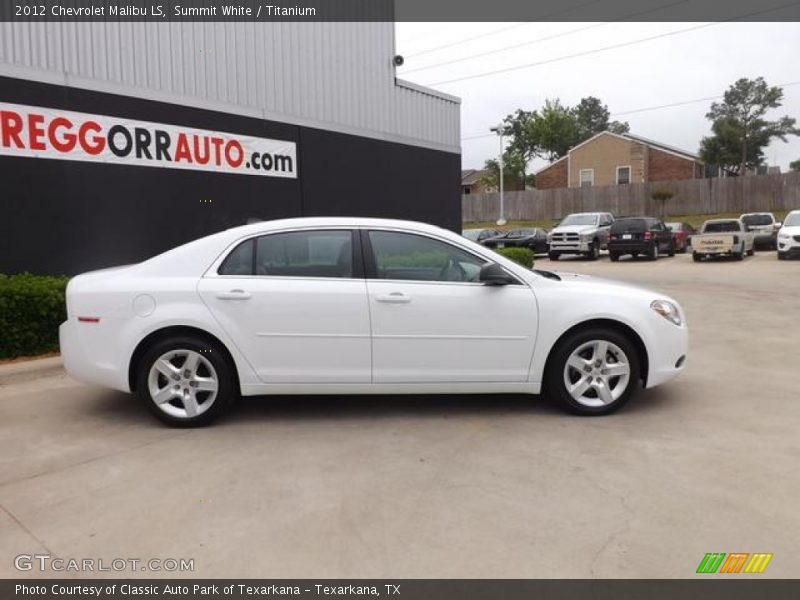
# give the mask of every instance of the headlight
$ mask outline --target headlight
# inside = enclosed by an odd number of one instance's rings
[[[789,234],[780,234],[778,237],[779,239],[783,240],[787,240],[791,237],[790,236]]]
[[[581,241],[590,241],[593,237],[593,233],[584,233],[580,234]]]
[[[681,325],[682,321],[680,313],[676,305],[666,300],[654,300],[650,306],[653,310],[677,326]]]

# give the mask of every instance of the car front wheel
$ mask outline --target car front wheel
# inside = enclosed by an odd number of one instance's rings
[[[639,359],[635,347],[627,337],[611,329],[594,328],[574,333],[560,343],[554,350],[545,376],[547,393],[569,411],[581,415],[604,415],[615,411],[627,402],[639,384]]]
[[[137,376],[137,394],[152,413],[168,425],[180,427],[192,427],[206,425],[226,411],[236,396],[232,369],[227,360],[217,348],[201,339],[187,336],[162,340],[151,347],[142,358]]]

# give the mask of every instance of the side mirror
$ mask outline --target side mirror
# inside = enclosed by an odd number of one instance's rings
[[[489,263],[482,267],[479,274],[479,280],[480,282],[490,286],[498,286],[507,285],[513,283],[514,279],[509,275],[505,271],[498,263]]]
[[[777,222],[774,224],[774,228],[776,229],[780,229],[782,226],[782,222]]]

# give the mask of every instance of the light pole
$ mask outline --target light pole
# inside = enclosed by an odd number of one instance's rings
[[[502,123],[489,129],[491,131],[498,134],[500,143],[499,164],[499,183],[500,205],[500,216],[496,223],[499,226],[506,225],[507,222],[504,216],[504,179],[503,175],[504,163],[503,157],[504,147],[504,127]]]

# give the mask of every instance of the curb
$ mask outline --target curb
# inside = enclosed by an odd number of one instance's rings
[[[17,363],[11,363],[0,366],[0,386],[6,386],[15,383],[32,380],[57,374],[64,373],[62,362],[60,355],[46,358],[30,360]]]

